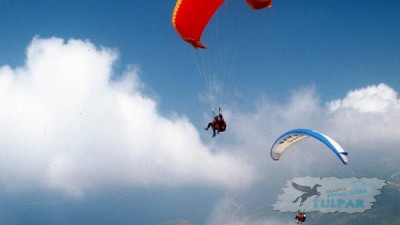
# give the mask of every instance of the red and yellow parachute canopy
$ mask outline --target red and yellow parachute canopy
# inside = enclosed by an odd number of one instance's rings
[[[219,7],[225,0],[178,0],[173,13],[172,22],[176,30],[183,40],[189,43],[195,48],[206,48],[200,41],[200,37],[208,22]],[[246,0],[248,4],[251,8],[256,9],[269,8],[272,4],[272,0]]]

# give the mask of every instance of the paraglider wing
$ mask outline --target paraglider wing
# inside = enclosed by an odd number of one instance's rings
[[[214,14],[225,0],[178,0],[175,6],[173,13],[172,19],[172,23],[176,30],[183,40],[189,43],[196,48],[207,48],[200,41],[201,36],[207,24]],[[259,9],[268,8],[272,6],[272,0],[246,0],[249,6],[254,9]]]
[[[249,6],[254,9],[258,9],[269,8],[272,6],[272,0],[246,0]]]
[[[203,31],[209,21],[213,15],[219,7],[225,0],[178,0],[175,6],[172,18],[172,23],[178,33],[182,38],[196,48],[205,48],[205,46],[200,42],[200,38]]]
[[[279,159],[284,152],[293,145],[309,137],[315,138],[323,143],[333,151],[345,165],[349,162],[347,157],[348,153],[344,151],[340,145],[335,141],[329,137],[321,133],[312,130],[306,129],[295,129],[286,132],[277,139],[274,143],[271,149],[271,158],[275,160],[279,160]]]

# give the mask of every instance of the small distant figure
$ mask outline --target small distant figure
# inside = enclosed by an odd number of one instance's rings
[[[213,136],[211,137],[215,137],[217,133],[224,132],[226,130],[226,126],[227,126],[222,114],[220,112],[219,115],[214,117],[214,120],[209,123],[205,130],[207,130],[211,127],[213,130]]]
[[[305,222],[306,218],[306,214],[301,212],[299,212],[295,217],[295,219],[299,225],[300,222],[300,224],[304,222]]]

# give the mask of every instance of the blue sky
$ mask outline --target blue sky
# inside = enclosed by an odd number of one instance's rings
[[[399,35],[397,10],[400,5],[395,1],[380,3],[369,1],[361,3],[329,1],[323,3],[278,1],[274,3],[274,10],[253,11],[246,7],[245,2],[239,2],[240,6],[229,7],[227,3],[222,10],[229,11],[223,18],[224,22],[216,20],[221,29],[234,36],[238,31],[241,37],[232,44],[230,51],[241,52],[235,54],[237,65],[237,83],[249,83],[240,87],[245,92],[256,89],[272,95],[283,88],[289,90],[314,83],[323,92],[326,99],[343,96],[349,89],[382,82],[389,83],[396,88],[400,84],[395,80],[399,65],[396,60],[400,48],[397,40]],[[121,55],[116,67],[122,70],[128,64],[138,64],[144,72],[142,79],[165,99],[167,109],[178,107],[172,103],[180,96],[187,96],[186,102],[193,102],[193,89],[185,88],[187,86],[193,87],[199,80],[192,57],[192,49],[178,38],[171,26],[171,12],[174,6],[174,1],[167,1],[159,3],[138,1],[131,3],[120,1],[114,3],[89,1],[64,3],[52,1],[42,1],[21,3],[3,1],[1,6],[4,12],[1,17],[2,26],[5,31],[2,37],[2,64],[22,65],[26,45],[34,36],[88,39],[97,45],[117,48]],[[273,98],[287,97],[287,91],[279,93]],[[253,74],[248,74],[247,68],[252,68]],[[203,39],[207,44],[207,35]],[[189,83],[184,86],[182,80]],[[237,29],[230,28],[237,24]],[[172,85],[164,85],[166,81]],[[196,93],[201,91],[199,86]],[[176,87],[172,91],[170,86]]]
[[[398,170],[398,133],[400,109],[399,91],[400,51],[400,1],[319,1],[295,2],[286,0],[274,1],[272,9],[252,11],[244,1],[225,1],[205,31],[201,40],[209,47],[205,50],[196,50],[179,38],[170,21],[175,1],[2,1],[0,19],[1,28],[0,43],[0,149],[2,157],[0,173],[1,221],[8,224],[161,224],[167,221],[189,221],[194,224],[288,224],[292,215],[274,212],[270,206],[276,198],[266,195],[265,189],[279,195],[284,182],[296,176],[338,176],[377,177],[389,180]],[[336,139],[349,152],[350,164],[344,168],[330,157],[330,152],[320,153],[321,146],[313,142],[299,146],[297,152],[312,150],[304,156],[296,152],[278,165],[269,158],[269,149],[275,138],[289,128],[309,128],[321,131]],[[222,80],[228,80],[223,90],[223,111],[228,122],[228,131],[214,139],[202,128],[211,118],[207,91],[197,66],[200,70],[218,74]],[[383,192],[381,205],[367,213],[374,218],[381,219],[376,212],[396,210],[400,207],[398,203],[385,203],[389,197],[399,199],[398,189],[390,186]],[[299,170],[295,158],[305,157],[306,161]],[[314,214],[316,222],[334,217]],[[240,213],[231,213],[234,205],[240,205]],[[376,171],[369,168],[369,164],[381,165]],[[218,68],[204,66],[203,62],[215,64]],[[381,160],[375,161],[378,150]],[[400,217],[389,214],[394,221]],[[232,72],[223,74],[225,68]]]

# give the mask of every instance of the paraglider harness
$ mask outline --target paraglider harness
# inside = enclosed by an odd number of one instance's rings
[[[219,108],[219,112],[217,116],[214,111],[212,111],[213,113],[214,120],[208,124],[208,126],[204,129],[207,130],[210,126],[213,130],[213,136],[211,137],[215,137],[217,131],[217,134],[226,130],[226,123],[224,119],[223,120],[223,115],[221,113],[221,108]]]
[[[295,221],[296,219],[297,223],[301,223],[305,222],[306,218],[306,214],[304,212],[300,212],[300,210],[296,216],[295,217]]]

